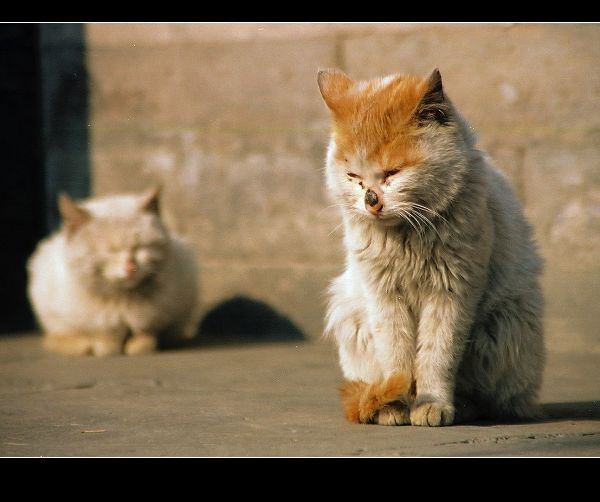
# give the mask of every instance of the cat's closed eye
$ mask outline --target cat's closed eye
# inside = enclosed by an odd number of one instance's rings
[[[351,178],[360,179],[358,180],[362,179],[362,177],[356,174],[351,172],[347,172],[347,176]]]
[[[399,172],[400,172],[400,169],[398,168],[394,168],[392,169],[391,169],[384,171],[384,180],[387,181],[389,177],[393,176]]]
[[[161,261],[164,257],[164,255],[159,246],[155,245],[149,245],[147,246],[139,247],[136,251],[136,258],[142,262],[148,263],[151,262],[157,262]]]

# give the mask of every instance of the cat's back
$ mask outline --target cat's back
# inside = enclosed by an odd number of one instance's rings
[[[28,284],[28,293],[31,304],[39,317],[43,318],[58,311],[68,295],[73,284],[65,258],[64,250],[66,243],[63,233],[56,232],[40,241],[27,263],[27,267],[29,279]]]
[[[178,273],[190,280],[197,275],[198,267],[195,253],[192,245],[188,240],[188,239],[171,232],[170,240],[171,242],[171,251],[173,258],[173,262],[176,266]]]
[[[488,206],[494,226],[494,244],[492,254],[490,258],[490,271],[488,278],[492,291],[504,295],[508,294],[512,295],[527,291],[537,279],[542,270],[542,260],[537,251],[532,228],[527,221],[520,201],[508,178],[494,165],[490,159],[485,158],[485,175],[488,191]]]
[[[40,240],[27,263],[27,268],[30,275],[30,282],[37,283],[44,278],[49,278],[50,276],[63,275],[65,270],[64,253],[65,240],[63,234],[58,231]]]
[[[117,195],[108,195],[91,198],[81,202],[81,206],[90,211],[95,217],[99,218],[108,219],[124,217],[129,217],[137,212],[139,208],[139,196],[132,194],[119,194]]]

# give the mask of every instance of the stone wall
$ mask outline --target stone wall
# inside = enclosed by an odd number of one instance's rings
[[[553,350],[600,350],[597,307],[600,285],[600,25],[576,24],[271,24],[248,23],[242,24],[91,24],[86,26],[90,103],[92,186],[94,194],[141,189],[156,182],[163,183],[166,217],[173,228],[193,240],[201,264],[202,304],[205,312],[237,294],[264,301],[293,321],[311,337],[321,333],[327,281],[342,268],[340,219],[324,191],[322,172],[328,129],[328,115],[315,83],[318,68],[340,67],[356,79],[397,72],[424,74],[439,66],[448,94],[480,133],[480,143],[510,177],[536,229],[536,235],[547,263],[544,284],[546,290],[548,338]]]

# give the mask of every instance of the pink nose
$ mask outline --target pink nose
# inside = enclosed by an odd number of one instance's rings
[[[365,192],[365,208],[370,212],[375,215],[379,214],[383,207],[383,203],[382,202],[383,198],[383,194],[379,190],[370,188]]]
[[[131,259],[127,259],[127,260],[124,265],[124,269],[127,275],[131,276],[136,273],[138,268],[136,262]]]

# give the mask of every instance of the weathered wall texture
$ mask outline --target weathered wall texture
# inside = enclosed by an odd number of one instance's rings
[[[91,94],[91,152],[93,193],[141,189],[157,181],[165,185],[165,209],[170,225],[193,240],[202,268],[202,305],[206,311],[237,293],[267,302],[294,321],[312,337],[321,332],[326,283],[342,266],[339,218],[323,190],[322,173],[329,118],[316,87],[316,69],[336,66],[358,79],[396,72],[426,73],[439,66],[448,94],[480,133],[480,143],[510,177],[532,221],[547,264],[545,278],[549,342],[555,350],[600,350],[598,302],[600,281],[600,25],[538,25],[267,24],[87,24],[88,65]]]

